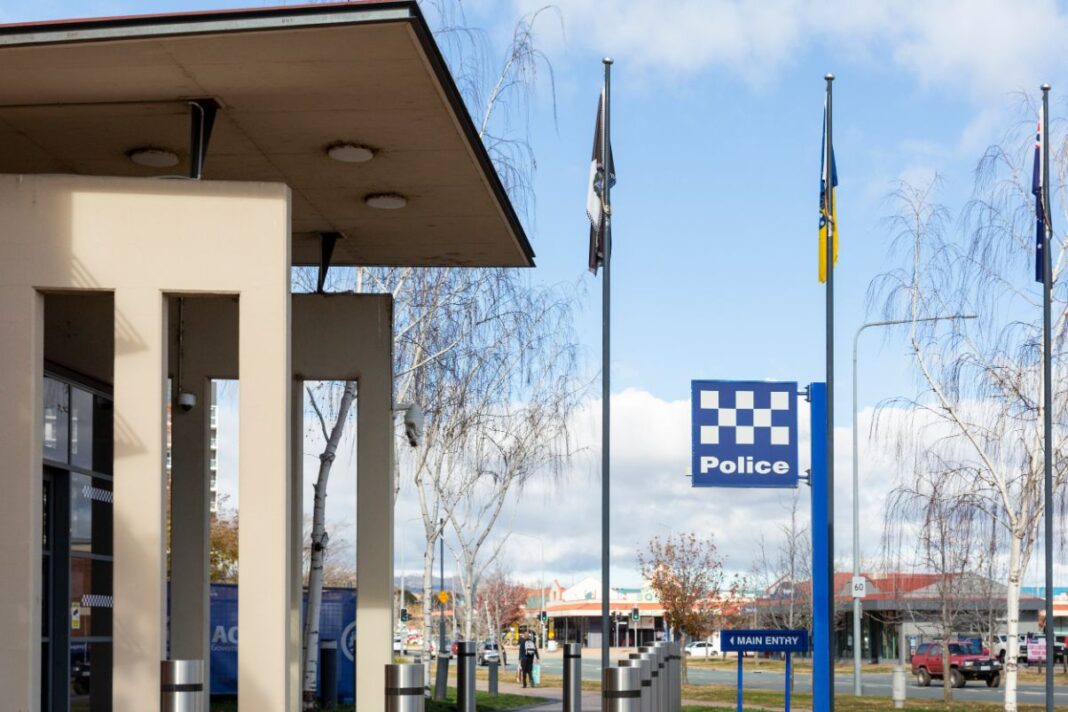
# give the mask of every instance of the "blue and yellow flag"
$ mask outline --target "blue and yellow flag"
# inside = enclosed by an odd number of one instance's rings
[[[827,118],[825,110],[823,136],[821,140],[820,214],[819,226],[818,273],[820,283],[825,283],[827,278],[826,270],[827,266],[826,254],[828,229],[832,233],[833,263],[837,264],[838,252],[838,231],[836,215],[836,189],[838,182],[833,146],[828,151],[826,142],[827,136]],[[828,153],[830,154],[830,192],[827,185],[828,179],[826,164]]]

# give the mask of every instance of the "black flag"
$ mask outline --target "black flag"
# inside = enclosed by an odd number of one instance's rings
[[[589,270],[595,274],[600,266],[604,264],[605,256],[606,206],[604,202],[605,177],[607,172],[610,187],[615,185],[616,179],[611,147],[608,147],[607,156],[608,169],[606,170],[603,111],[604,107],[604,94],[602,90],[598,105],[593,146],[591,159],[587,200],[587,212],[590,222],[589,253]]]

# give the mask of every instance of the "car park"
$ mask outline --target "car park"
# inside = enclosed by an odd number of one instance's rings
[[[942,679],[945,674],[943,655],[943,645],[948,648],[950,668],[948,673],[953,687],[957,688],[964,687],[968,680],[983,680],[988,687],[999,687],[1001,679],[1002,663],[985,651],[969,641],[957,641],[945,642],[938,641],[919,645],[911,661],[912,672],[921,686],[930,686],[932,679]]]

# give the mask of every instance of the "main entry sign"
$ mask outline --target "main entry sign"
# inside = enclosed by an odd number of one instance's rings
[[[721,648],[723,652],[771,652],[802,653],[807,651],[808,647],[807,630],[738,630],[722,631],[721,636]]]
[[[727,381],[694,380],[692,384],[692,485],[730,487],[796,487],[799,479],[798,463],[797,382]]]

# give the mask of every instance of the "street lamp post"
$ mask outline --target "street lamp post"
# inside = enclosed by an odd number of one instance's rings
[[[857,379],[858,367],[858,343],[861,333],[868,328],[908,324],[916,322],[933,322],[947,320],[964,320],[978,318],[974,315],[958,315],[960,314],[912,319],[879,321],[866,323],[857,329],[853,342],[852,447],[852,473],[853,495],[852,513],[853,523],[853,580],[850,587],[852,593],[855,581],[860,578],[859,541],[859,493],[858,474],[859,470],[858,435]],[[853,594],[853,650],[854,696],[862,695],[861,666],[862,646],[861,637],[862,598]]]

